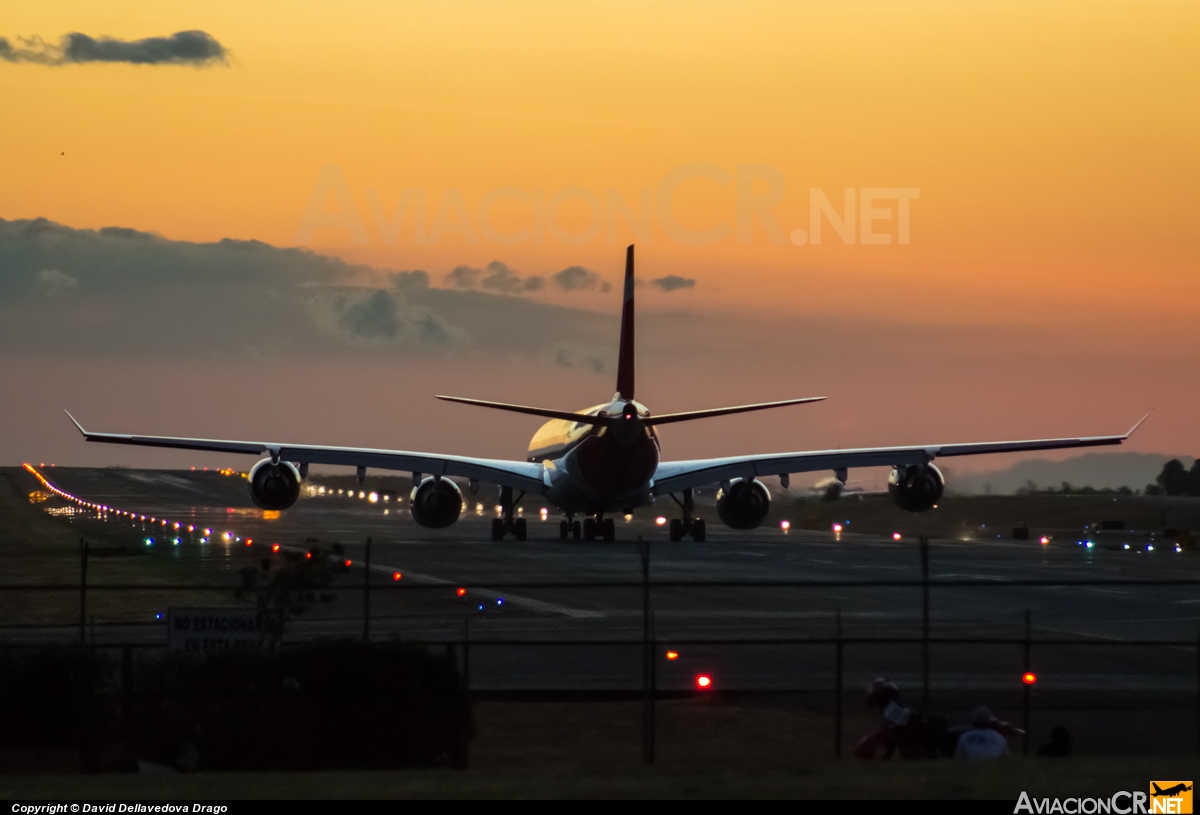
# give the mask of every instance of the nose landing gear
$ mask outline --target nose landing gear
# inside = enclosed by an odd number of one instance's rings
[[[615,541],[615,524],[613,520],[599,515],[594,518],[585,518],[581,524],[579,520],[573,520],[573,516],[568,516],[568,520],[560,521],[559,533],[562,540],[566,540],[569,536],[576,540],[594,541],[598,538],[608,541]]]
[[[684,535],[690,535],[695,542],[704,542],[706,538],[706,525],[703,519],[694,518],[694,505],[692,489],[682,490],[683,498],[682,502],[671,493],[671,498],[679,505],[682,511],[682,519],[671,519],[669,529],[669,537],[672,542],[682,541]]]

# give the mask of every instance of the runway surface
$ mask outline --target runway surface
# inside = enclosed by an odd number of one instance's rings
[[[76,524],[82,534],[136,551],[191,581],[231,588],[241,569],[284,556],[269,549],[277,542],[288,552],[340,544],[352,565],[333,588],[336,599],[291,623],[288,637],[359,636],[362,631],[364,541],[372,538],[372,637],[470,645],[470,683],[477,690],[637,690],[643,682],[643,589],[638,585],[614,588],[595,584],[642,581],[641,536],[650,544],[650,581],[918,581],[922,569],[915,535],[901,538],[765,528],[747,534],[726,529],[710,516],[708,542],[671,543],[653,517],[672,514],[669,500],[617,527],[615,543],[558,541],[556,516],[540,522],[536,499],[522,502],[531,529],[528,542],[487,541],[492,502],[468,495],[469,512],[447,530],[425,530],[412,522],[402,504],[401,479],[368,481],[363,492],[393,488],[386,501],[340,495],[305,498],[273,520],[249,505],[241,478],[208,473],[48,469],[45,476],[62,490],[111,510],[68,513],[70,503],[55,497],[41,505],[53,522]],[[1068,541],[934,541],[928,547],[932,580],[971,580],[994,586],[933,587],[930,600],[931,638],[1023,638],[1028,609],[1034,642],[1030,664],[1039,676],[1037,692],[1196,694],[1197,647],[1200,624],[1200,586],[1004,586],[1008,580],[1156,580],[1200,577],[1200,562],[1193,552],[1086,549]],[[922,646],[891,641],[922,634],[921,587],[814,587],[702,586],[653,588],[651,595],[658,686],[669,691],[692,688],[697,673],[708,673],[720,690],[828,691],[836,672],[833,644],[762,643],[766,640],[833,638],[839,622],[844,637],[882,640],[845,646],[843,685],[861,688],[875,675],[894,676],[908,688],[921,684]],[[930,686],[943,691],[1018,691],[1026,665],[1022,644],[935,644],[930,649]],[[162,594],[131,618],[101,620],[94,630],[97,643],[162,643],[165,627],[152,617],[173,602]],[[78,627],[66,620],[61,626],[0,630],[7,642],[72,638]],[[213,606],[237,605],[231,590],[212,591]],[[112,507],[155,518],[155,524],[115,516]],[[313,485],[352,485],[352,480],[313,478]],[[1141,647],[1107,645],[1116,640],[1141,641]],[[515,584],[571,583],[568,589]],[[1073,644],[1037,645],[1048,638]]]

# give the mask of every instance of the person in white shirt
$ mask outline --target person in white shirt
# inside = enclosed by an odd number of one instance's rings
[[[1007,758],[1010,754],[1006,738],[993,727],[996,720],[988,708],[980,707],[974,713],[972,719],[972,728],[964,732],[959,739],[956,749],[956,758],[970,760],[985,760]]]

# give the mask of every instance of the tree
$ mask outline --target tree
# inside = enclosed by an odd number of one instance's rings
[[[303,614],[316,602],[328,603],[334,599],[334,594],[324,590],[331,586],[336,575],[346,570],[341,544],[333,544],[333,556],[326,555],[315,547],[302,554],[288,553],[282,566],[272,569],[270,559],[264,559],[261,570],[250,566],[241,570],[242,586],[235,594],[240,599],[254,598],[261,617],[263,634],[269,648],[276,649],[281,643],[285,626],[293,616]]]

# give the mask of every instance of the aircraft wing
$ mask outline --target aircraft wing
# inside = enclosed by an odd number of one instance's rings
[[[941,444],[903,447],[851,449],[799,452],[668,462],[660,463],[654,477],[654,492],[659,495],[741,477],[770,476],[825,470],[839,471],[857,467],[880,466],[903,466],[926,463],[941,457],[1116,445],[1126,440],[1147,417],[1143,417],[1132,429],[1121,435],[980,443]]]
[[[545,490],[542,465],[536,463],[366,448],[351,448],[264,442],[218,440],[155,436],[140,436],[86,431],[68,412],[69,417],[87,441],[264,456],[278,456],[279,460],[303,464],[325,464],[461,477],[494,483],[540,494]]]

